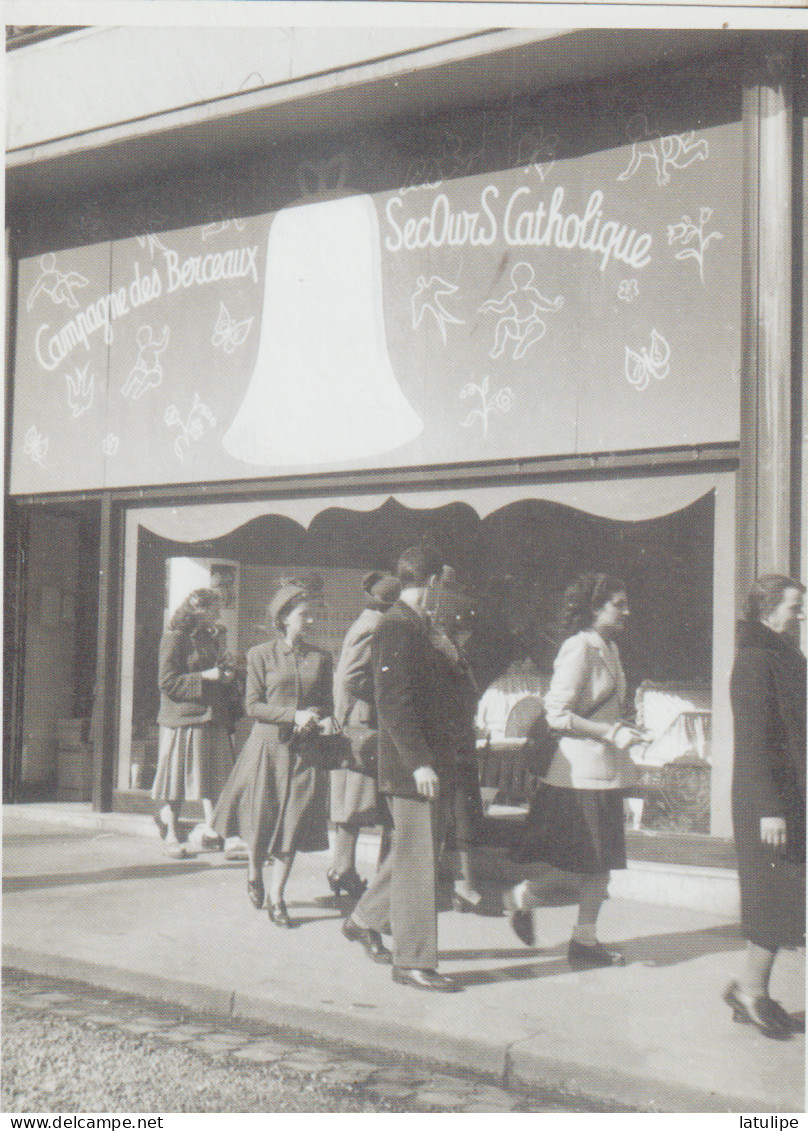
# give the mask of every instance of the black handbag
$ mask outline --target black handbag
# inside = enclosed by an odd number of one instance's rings
[[[376,778],[378,769],[378,732],[371,728],[360,725],[345,725],[342,730],[342,736],[347,742],[347,748],[340,766],[354,771],[369,777]]]
[[[524,764],[529,773],[537,777],[544,777],[549,770],[554,756],[558,748],[558,734],[550,728],[547,722],[541,697],[529,694],[515,703],[509,714],[505,730],[505,737],[524,737]]]

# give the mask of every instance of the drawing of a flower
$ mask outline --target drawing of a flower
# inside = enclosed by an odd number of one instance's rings
[[[470,427],[476,420],[482,424],[484,438],[487,437],[489,416],[494,412],[505,413],[509,412],[514,402],[513,394],[510,387],[503,387],[495,394],[489,397],[490,383],[489,378],[486,374],[480,385],[473,382],[467,382],[460,391],[460,399],[466,399],[472,396],[478,395],[481,402],[481,407],[472,409],[461,423],[461,427]]]
[[[216,427],[216,420],[211,410],[201,399],[198,393],[194,393],[194,401],[184,421],[181,416],[179,411],[175,405],[168,405],[164,414],[164,422],[169,427],[176,426],[180,427],[180,434],[175,437],[174,450],[177,457],[183,462],[190,448],[191,441],[199,440],[204,433],[204,420],[210,428]]]
[[[29,455],[33,462],[39,466],[44,468],[44,461],[47,455],[49,444],[49,438],[42,434],[35,425],[31,425],[24,435],[23,440],[23,449],[26,455]]]
[[[110,457],[116,455],[119,449],[120,439],[118,435],[110,432],[103,439],[101,443],[102,452],[106,456]]]

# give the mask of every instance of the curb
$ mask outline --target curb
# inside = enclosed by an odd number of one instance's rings
[[[541,1088],[640,1109],[646,1112],[753,1112],[773,1109],[748,1097],[731,1097],[624,1072],[559,1061],[530,1048],[533,1037],[499,1049],[477,1040],[456,1040],[402,1024],[380,1028],[377,1020],[328,1013],[301,1005],[294,1007],[207,985],[38,951],[12,945],[2,945],[2,965],[33,974],[78,981],[111,990],[143,996],[204,1013],[211,1013],[231,1019],[256,1020],[318,1039],[337,1041],[408,1058],[419,1064],[440,1065],[463,1074],[471,1072],[522,1094]]]

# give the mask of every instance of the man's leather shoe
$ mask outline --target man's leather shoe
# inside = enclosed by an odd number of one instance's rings
[[[506,891],[503,895],[503,905],[511,927],[516,936],[527,946],[534,946],[535,940],[532,912],[520,909],[517,905],[512,891]]]
[[[625,961],[621,953],[608,951],[600,942],[593,945],[583,944],[573,938],[568,945],[568,962],[573,969],[578,970],[624,965]]]
[[[370,958],[375,962],[381,964],[390,964],[392,960],[391,952],[385,947],[378,932],[370,928],[362,928],[349,917],[343,923],[342,932],[344,937],[350,941],[355,941],[361,944]]]
[[[392,978],[397,983],[424,990],[440,992],[458,992],[461,988],[459,984],[451,978],[440,974],[433,969],[421,969],[393,967]]]

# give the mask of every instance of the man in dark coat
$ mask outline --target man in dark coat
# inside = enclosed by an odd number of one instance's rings
[[[402,587],[399,599],[379,623],[372,641],[371,650],[379,734],[378,790],[387,797],[393,821],[390,852],[370,887],[342,927],[347,939],[360,942],[374,962],[393,962],[393,980],[419,989],[448,992],[460,989],[455,981],[438,973],[435,858],[435,811],[439,788],[437,727],[440,714],[440,689],[425,607],[428,590],[442,572],[439,557],[426,549],[415,548],[403,552],[396,571]],[[382,944],[381,933],[390,924],[393,938],[393,955]]]

